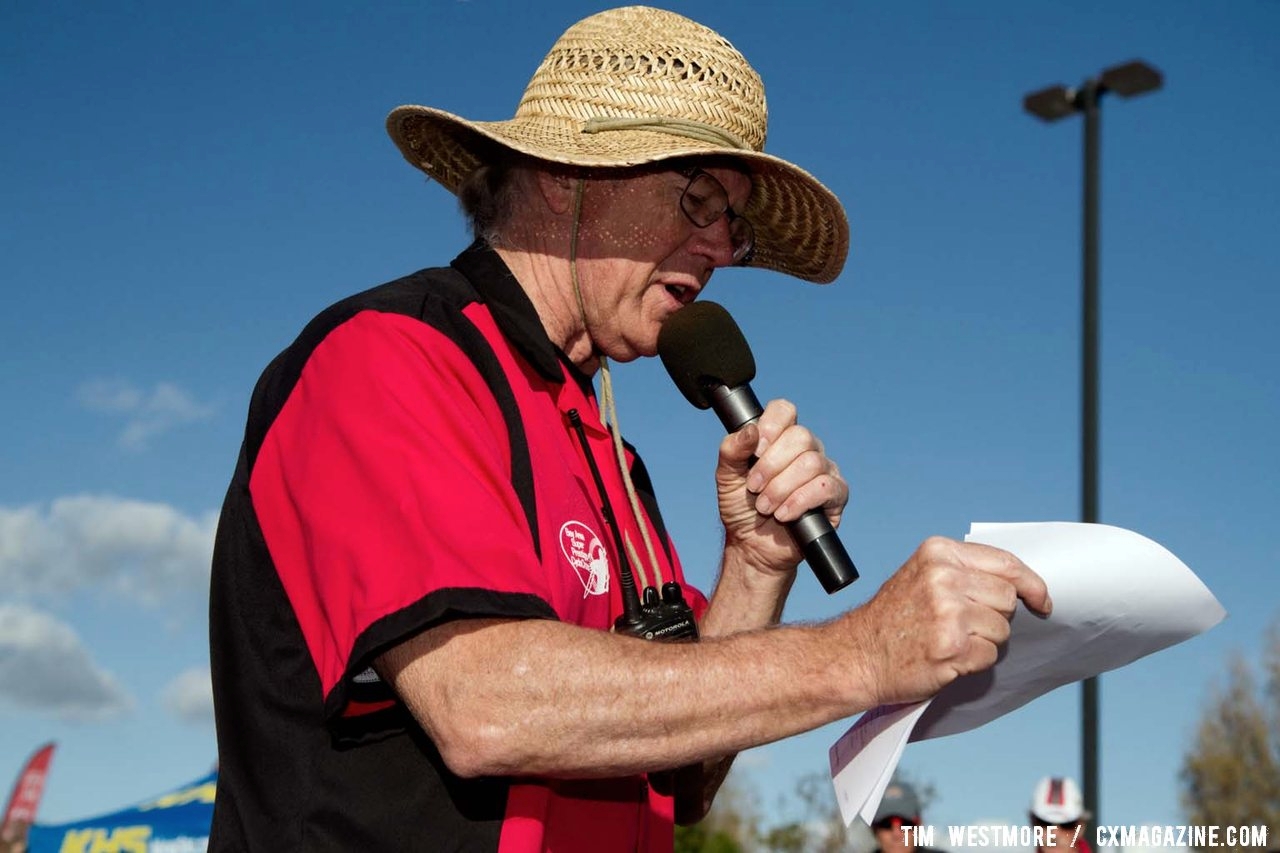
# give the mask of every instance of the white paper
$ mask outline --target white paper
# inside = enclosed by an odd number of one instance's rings
[[[1011,621],[1011,635],[996,665],[987,671],[958,679],[926,703],[878,708],[862,716],[830,749],[831,776],[846,825],[858,814],[869,824],[908,740],[922,740],[974,729],[1061,685],[1095,676],[1197,635],[1217,624],[1227,614],[1215,597],[1185,564],[1160,545],[1131,531],[1107,525],[1049,522],[1005,524],[973,524],[965,541],[985,543],[1012,552],[1045,579],[1055,606],[1051,617],[1039,617],[1020,604]]]
[[[829,750],[830,769],[842,817],[848,826],[861,811],[865,823],[869,824],[898,763],[912,729],[933,700],[902,705],[882,706],[864,714]]]

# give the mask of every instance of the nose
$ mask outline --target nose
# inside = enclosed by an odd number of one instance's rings
[[[692,246],[695,252],[704,256],[716,267],[724,267],[734,265],[733,246],[728,215],[722,215],[708,226],[694,229]]]

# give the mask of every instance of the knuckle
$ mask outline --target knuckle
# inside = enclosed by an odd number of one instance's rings
[[[819,448],[820,445],[813,433],[805,426],[797,423],[791,425],[788,429],[789,437],[797,446],[806,448],[812,450]]]
[[[827,473],[827,467],[825,463],[824,458],[818,451],[810,450],[802,454],[797,461],[801,471],[808,479],[814,479],[820,477],[826,477]]]
[[[794,424],[797,416],[797,408],[792,402],[784,398],[779,398],[770,404],[775,406],[780,417]]]
[[[995,664],[998,658],[999,651],[998,644],[979,640],[975,640],[973,644],[974,648],[973,661],[974,666],[970,667],[970,671],[975,672],[981,671],[989,668]]]
[[[1017,556],[1006,550],[1001,550],[1000,555],[1002,566],[1015,574],[1026,570],[1025,566]]]
[[[1010,615],[1015,611],[1018,599],[1016,588],[1010,584],[1006,584],[1005,588],[1004,603],[1004,607],[1003,612]]]
[[[967,642],[967,635],[951,622],[940,622],[935,628],[933,636],[933,658],[938,661],[949,661],[954,660],[962,656]]]
[[[956,608],[954,600],[932,585],[928,585],[919,595],[919,599],[924,618],[933,631],[952,631],[956,623]]]
[[[922,560],[930,564],[936,564],[950,559],[953,553],[953,541],[942,536],[934,535],[925,539],[918,548],[918,552]]]

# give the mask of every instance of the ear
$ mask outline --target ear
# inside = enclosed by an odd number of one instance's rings
[[[550,210],[557,215],[564,215],[572,211],[574,193],[577,180],[567,175],[538,170],[535,174],[538,187],[540,194]]]

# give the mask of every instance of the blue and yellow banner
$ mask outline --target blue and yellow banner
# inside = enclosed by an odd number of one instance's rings
[[[136,806],[93,818],[56,825],[33,825],[27,841],[29,853],[204,853],[207,847],[216,787],[216,772],[182,787]]]

